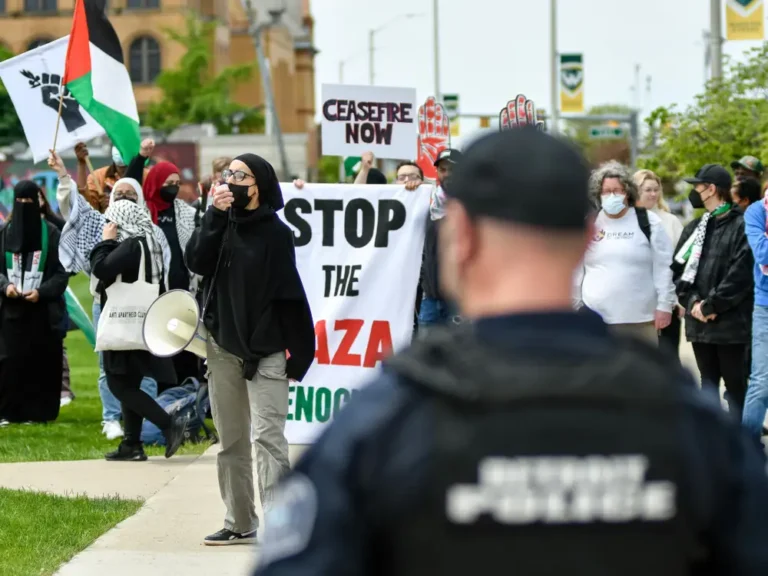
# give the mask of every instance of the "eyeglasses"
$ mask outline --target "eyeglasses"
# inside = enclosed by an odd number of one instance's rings
[[[255,178],[254,175],[238,170],[236,171],[224,170],[221,176],[223,180],[228,180],[231,176],[235,182],[241,182],[247,178]]]
[[[397,181],[400,182],[417,181],[421,181],[422,177],[416,173],[412,173],[410,174],[401,174],[397,176]]]
[[[606,197],[610,195],[622,196],[626,195],[626,192],[622,189],[614,189],[612,190],[603,190],[600,195]]]

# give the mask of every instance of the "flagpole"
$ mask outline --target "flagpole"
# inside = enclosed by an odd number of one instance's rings
[[[60,100],[58,110],[55,132],[53,144],[52,149],[55,153],[61,119],[63,108],[63,82],[59,89],[59,98]]]

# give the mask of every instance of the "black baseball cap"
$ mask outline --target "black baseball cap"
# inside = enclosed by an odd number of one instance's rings
[[[454,149],[446,148],[439,153],[437,158],[434,163],[434,166],[437,167],[440,162],[445,161],[454,164],[458,164],[462,157],[461,151]]]
[[[446,195],[459,201],[471,215],[488,217],[551,230],[584,230],[590,209],[588,189],[590,170],[581,154],[571,144],[531,127],[521,127],[484,136],[471,144],[454,170],[451,178],[444,188]]]
[[[720,165],[714,164],[706,164],[698,171],[695,177],[689,178],[685,178],[684,181],[690,184],[699,184],[701,183],[712,184],[720,188],[730,189],[732,182],[731,176],[727,169]]]

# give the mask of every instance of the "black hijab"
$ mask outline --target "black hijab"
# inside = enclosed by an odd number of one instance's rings
[[[42,249],[41,229],[43,225],[39,203],[40,188],[34,181],[24,180],[17,183],[14,189],[14,205],[5,238],[5,251],[16,254],[30,253]],[[28,199],[32,202],[19,202],[20,199]]]
[[[237,157],[234,159],[242,162],[247,165],[254,175],[259,193],[259,198],[260,204],[268,206],[276,212],[284,207],[284,203],[278,179],[274,170],[271,164],[261,157],[254,154],[247,153]]]

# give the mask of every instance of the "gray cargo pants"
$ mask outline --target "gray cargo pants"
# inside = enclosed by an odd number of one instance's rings
[[[220,348],[209,335],[207,349],[209,391],[214,422],[220,439],[221,449],[216,460],[221,495],[227,510],[224,527],[236,533],[246,533],[258,528],[259,520],[255,510],[251,439],[251,421],[253,428],[259,490],[262,505],[265,509],[271,501],[275,485],[290,468],[288,443],[284,433],[288,406],[288,380],[286,374],[286,354],[282,352],[263,358],[253,379],[247,382],[242,376],[242,360]]]

